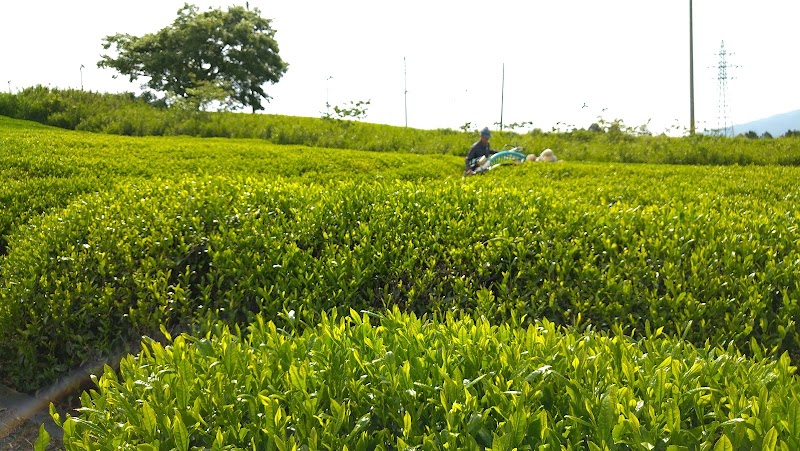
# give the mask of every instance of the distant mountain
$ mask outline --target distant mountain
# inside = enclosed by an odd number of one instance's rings
[[[789,130],[800,130],[800,110],[784,113],[742,124],[734,125],[734,133],[737,135],[746,133],[752,131],[756,133],[760,136],[765,132],[767,132],[774,137],[778,137],[783,135]]]

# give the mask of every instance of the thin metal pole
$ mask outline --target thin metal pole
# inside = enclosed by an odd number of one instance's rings
[[[504,62],[502,65],[502,71],[501,92],[501,108],[500,127],[501,132],[503,129],[503,123],[504,101]]]
[[[333,78],[334,77],[330,76],[326,79],[326,115],[330,117],[330,112],[329,93],[329,80]]]
[[[689,64],[690,76],[690,135],[695,135],[695,120],[694,97],[694,79],[693,46],[693,23],[692,0],[689,0],[689,37],[690,45],[689,54],[690,60]]]
[[[408,127],[407,103],[407,70],[406,59],[404,56],[404,101],[405,123],[405,127]]]

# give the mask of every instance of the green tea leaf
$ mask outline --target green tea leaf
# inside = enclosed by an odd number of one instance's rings
[[[775,451],[777,444],[778,437],[778,433],[774,426],[764,435],[762,446],[762,451]]]
[[[789,406],[787,418],[789,433],[793,436],[800,436],[800,402],[798,399],[794,399]]]
[[[723,434],[717,441],[712,451],[734,451],[733,445],[727,435]]]
[[[45,429],[44,424],[41,424],[39,428],[38,435],[36,440],[34,444],[34,451],[45,451],[50,442],[50,436],[49,432]]]
[[[154,437],[157,425],[157,420],[155,411],[147,401],[143,401],[142,408],[142,424],[145,430],[149,437]]]
[[[600,403],[600,410],[597,417],[598,436],[603,438],[604,441],[608,444],[612,439],[613,429],[616,422],[615,413],[616,403],[615,388],[612,388],[601,396]]]
[[[665,430],[669,432],[676,432],[680,430],[681,419],[679,406],[674,399],[670,398],[664,405],[665,425]]]
[[[177,412],[173,420],[172,429],[173,436],[175,440],[176,448],[180,451],[187,451],[189,447],[189,436],[188,431],[183,422],[181,415]]]

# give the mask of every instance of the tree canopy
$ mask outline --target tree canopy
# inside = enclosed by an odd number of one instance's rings
[[[254,112],[265,108],[261,101],[272,99],[264,90],[263,85],[278,82],[289,66],[281,59],[271,20],[261,17],[259,10],[233,6],[224,11],[214,8],[200,14],[196,6],[185,4],[178,12],[178,16],[172,25],[153,33],[139,37],[128,34],[118,34],[104,38],[103,47],[106,51],[115,46],[116,56],[102,55],[97,67],[114,69],[134,81],[142,77],[149,78],[143,87],[185,99],[204,97],[194,104],[201,105],[210,100],[218,100],[232,108],[251,107]]]

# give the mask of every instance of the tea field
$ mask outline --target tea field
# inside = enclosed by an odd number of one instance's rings
[[[797,210],[800,168],[776,165],[681,166],[570,161],[500,167],[484,175],[462,179],[463,158],[455,155],[376,152],[273,144],[262,140],[174,137],[123,137],[62,130],[0,117],[0,197],[5,207],[0,215],[0,381],[30,393],[63,379],[75,369],[105,361],[109,364],[67,419],[60,417],[66,449],[105,449],[141,445],[156,449],[515,449],[796,449],[800,444],[800,387],[795,373],[800,351],[795,319],[800,315],[800,214]],[[121,351],[130,353],[119,362],[106,360]]]

